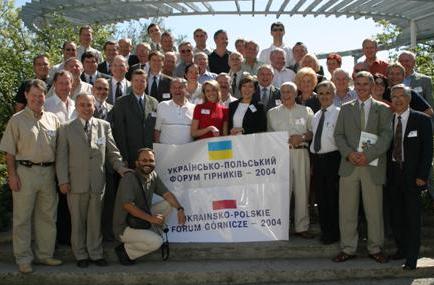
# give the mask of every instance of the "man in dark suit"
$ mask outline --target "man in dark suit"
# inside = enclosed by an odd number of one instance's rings
[[[411,89],[403,84],[392,86],[391,93],[392,105],[395,111],[392,124],[394,131],[394,135],[388,158],[388,185],[387,189],[392,211],[392,228],[397,248],[397,252],[392,257],[392,259],[405,259],[403,266],[403,270],[412,270],[416,268],[420,245],[421,207],[421,195],[420,191],[424,189],[427,183],[433,154],[432,149],[432,131],[430,118],[423,113],[412,110],[409,106],[411,98]]]
[[[88,51],[83,54],[81,58],[81,61],[83,65],[83,71],[80,77],[81,80],[90,84],[93,85],[96,80],[96,79],[101,78],[109,79],[112,77],[108,75],[97,71],[98,64],[98,60],[96,54],[90,51]]]
[[[336,262],[343,262],[355,257],[358,241],[357,223],[360,195],[362,197],[368,228],[368,236],[367,249],[371,258],[380,263],[387,262],[387,258],[382,251],[384,244],[383,205],[383,186],[386,180],[386,155],[392,136],[390,123],[392,115],[387,105],[372,98],[371,93],[374,82],[373,75],[366,71],[361,71],[355,75],[355,88],[357,95],[357,99],[343,105],[338,116],[334,134],[336,145],[341,155],[341,162],[339,172],[340,177],[339,208],[339,219],[341,239],[341,252],[332,260]]]
[[[113,76],[109,81],[109,92],[107,102],[114,105],[117,99],[122,96],[127,94],[130,86],[130,82],[125,78],[125,76],[128,70],[128,65],[125,58],[121,55],[117,55],[113,60],[112,64],[110,68],[112,72]]]
[[[133,49],[132,40],[128,38],[123,38],[125,39],[121,39],[118,41],[119,49],[119,54],[125,57],[126,60],[129,66],[131,66],[138,63],[139,61],[138,57],[134,54],[130,54]]]
[[[149,55],[149,64],[150,66],[148,74],[147,83],[146,94],[150,95],[150,96],[155,98],[159,102],[166,100],[171,100],[170,89],[170,85],[171,79],[167,76],[162,73],[163,64],[164,56],[161,52],[157,51],[152,51]]]
[[[137,151],[141,148],[145,147],[152,148],[153,140],[153,135],[156,119],[156,113],[158,101],[154,98],[145,94],[147,79],[145,71],[138,69],[132,73],[132,84],[131,89],[128,94],[118,99],[113,109],[113,132],[115,140],[123,158],[128,162],[129,167],[134,167],[137,156]]]
[[[266,112],[270,109],[275,107],[281,104],[280,97],[280,90],[272,85],[274,74],[273,68],[269,65],[262,65],[258,70],[257,76],[258,82],[257,88],[253,99],[262,102],[264,106],[264,111]]]
[[[110,66],[115,56],[119,54],[118,50],[119,48],[116,42],[112,41],[106,41],[103,48],[104,50],[104,55],[105,61],[101,62],[98,66],[97,70],[102,73],[110,75],[112,75],[111,73]]]
[[[136,54],[139,60],[139,62],[133,65],[130,65],[129,69],[126,75],[127,80],[131,81],[131,76],[134,70],[139,69],[145,70],[147,73],[149,70],[149,62],[148,64],[149,58],[149,54],[151,50],[150,44],[146,43],[139,43],[136,47]]]

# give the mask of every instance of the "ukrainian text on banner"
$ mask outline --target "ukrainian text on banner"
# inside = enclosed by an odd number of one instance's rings
[[[185,209],[187,220],[186,225],[178,225],[175,210],[169,217],[167,221],[171,241],[182,242],[236,242],[282,240],[288,240],[289,196],[289,165],[288,136],[286,132],[221,137],[206,139],[183,145],[172,145],[154,144],[157,160],[156,170],[163,182],[177,197]]]

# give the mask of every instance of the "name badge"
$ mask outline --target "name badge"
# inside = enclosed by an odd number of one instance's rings
[[[255,106],[253,105],[249,105],[249,109],[250,109],[252,113],[255,113],[257,110]]]
[[[417,137],[418,135],[417,130],[416,130],[409,132],[409,133],[407,137],[409,138],[413,137]]]
[[[420,86],[418,86],[414,88],[414,91],[418,93],[422,93],[423,92],[423,88]]]
[[[275,102],[276,107],[277,106],[281,105],[281,100],[280,99],[276,99]]]
[[[210,115],[210,110],[208,109],[202,109],[201,112],[201,114]]]
[[[163,99],[170,99],[171,97],[170,93],[163,93],[162,95]]]
[[[55,137],[56,135],[56,130],[47,130],[46,132],[49,137]]]
[[[104,145],[106,141],[106,139],[104,135],[103,137],[101,137],[96,140],[96,144],[99,145]]]
[[[151,112],[151,117],[155,117],[153,118],[157,117],[157,113],[155,112]]]
[[[304,118],[298,118],[300,119],[296,119],[295,124],[298,125],[305,125],[306,122]]]

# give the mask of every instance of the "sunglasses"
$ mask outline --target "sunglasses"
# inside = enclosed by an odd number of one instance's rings
[[[95,86],[96,90],[101,91],[108,91],[109,89],[110,88],[102,87],[96,87]]]
[[[181,53],[190,53],[193,51],[190,49],[186,49],[188,50],[180,50]]]
[[[284,29],[282,28],[274,28],[272,29],[273,33],[275,31],[284,31]]]

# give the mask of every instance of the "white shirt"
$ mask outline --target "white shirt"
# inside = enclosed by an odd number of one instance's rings
[[[333,104],[326,108],[327,111],[324,114],[324,123],[321,138],[321,149],[317,153],[325,153],[332,152],[338,150],[335,141],[334,136],[334,132],[338,115],[340,110],[341,109]],[[310,146],[310,150],[312,153],[316,153],[314,150],[314,144],[316,133],[320,119],[322,114],[322,110],[320,110],[314,114],[312,121],[312,125],[313,137],[312,142]]]
[[[239,103],[239,104],[234,114],[233,119],[233,127],[236,128],[242,128],[243,124],[243,120],[246,112],[250,104],[244,103]]]
[[[372,97],[370,97],[370,98],[363,102],[364,103],[365,117],[365,123],[364,125],[366,130],[366,128],[368,119],[372,101]],[[358,100],[357,98],[359,106],[361,106],[362,102],[359,98]]]
[[[84,53],[88,51],[92,52],[97,54],[98,58],[97,60],[99,64],[102,60],[102,56],[101,52],[89,46],[88,48],[83,47],[85,46],[80,45],[77,49],[77,57],[75,57],[81,61],[81,58]]]
[[[66,123],[76,118],[77,114],[75,110],[75,103],[68,95],[67,100],[66,99],[67,104],[60,99],[54,91],[54,95],[46,99],[44,106],[44,110],[51,113],[55,114],[61,123]]]
[[[96,72],[92,74],[88,74],[84,73],[86,81],[86,83],[92,84],[96,81],[97,77],[96,79],[97,75],[97,72],[95,71]],[[90,77],[92,77],[92,79],[90,82]]]
[[[115,102],[116,100],[115,94],[116,94],[117,83],[118,81],[113,77],[112,76],[111,85],[112,94],[109,94],[109,96],[113,99],[112,102]],[[120,81],[119,80],[121,87],[122,95],[126,95],[127,91],[127,81],[125,78]]]
[[[202,90],[202,86],[199,82],[197,88],[190,94],[187,90],[187,94],[186,97],[189,102],[196,105],[199,104],[203,103],[202,95],[203,97]]]
[[[238,99],[234,97],[229,93],[228,96],[228,98],[224,101],[221,102],[221,104],[227,107],[228,107],[230,103],[235,101]]]
[[[405,136],[406,128],[410,112],[410,110],[408,107],[406,111],[405,111],[401,114],[400,115],[396,113],[394,115],[394,126],[393,130],[394,136],[395,136],[397,124],[398,124],[398,116],[401,116],[402,132],[401,146],[402,152],[402,161],[404,161],[405,160],[403,144]],[[392,156],[392,160],[395,161],[395,160]]]
[[[153,75],[155,74],[149,73],[148,76],[147,87],[148,85],[148,90],[149,96],[151,93],[152,85],[154,80],[154,76],[156,79],[157,89],[159,85],[160,76],[161,78],[161,73],[157,74]]]
[[[181,107],[172,100],[167,101],[163,101],[158,104],[157,111],[157,115],[155,127],[155,130],[160,131],[160,143],[167,144],[184,144],[193,141],[193,138],[191,136],[191,126],[195,105],[186,100],[186,103]]]
[[[284,50],[286,54],[286,66],[290,66],[296,63],[295,62],[293,58],[293,56],[292,49],[284,44],[283,45],[278,47],[273,44],[268,48],[263,50],[262,50],[259,56],[259,61],[269,64],[271,63],[270,59],[270,55],[271,51],[275,50],[276,48],[280,48]]]
[[[274,70],[273,86],[277,88],[281,88],[279,87],[285,82],[289,82],[287,81],[293,82],[296,74],[291,70],[285,67],[280,71],[276,70],[278,69],[273,68]]]

